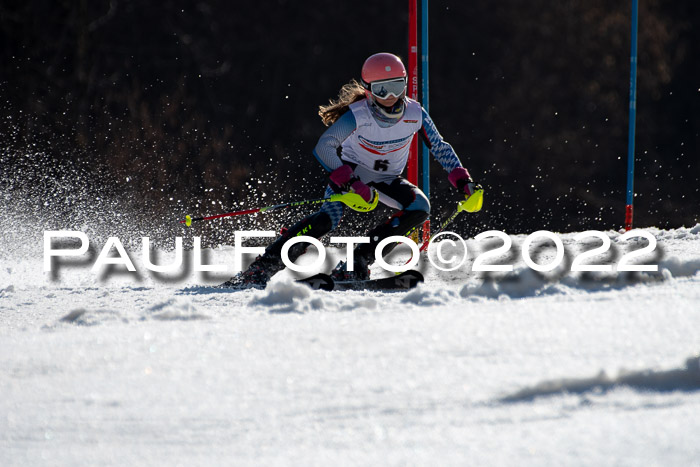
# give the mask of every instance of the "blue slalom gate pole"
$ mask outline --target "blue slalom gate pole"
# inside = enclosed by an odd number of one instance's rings
[[[625,229],[629,231],[632,227],[633,221],[634,185],[635,139],[637,89],[636,88],[637,74],[638,48],[637,44],[638,40],[638,0],[632,0],[631,28],[630,85],[629,116],[628,147],[628,162],[627,183],[626,202]]]
[[[429,0],[422,0],[421,5],[422,9],[421,16],[421,62],[422,78],[421,82],[422,86],[422,105],[429,114],[429,84],[428,65],[429,61],[428,42],[428,6]],[[428,198],[430,198],[430,156],[428,147],[423,142],[422,155],[422,162],[423,190]]]

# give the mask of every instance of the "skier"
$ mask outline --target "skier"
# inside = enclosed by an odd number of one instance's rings
[[[390,218],[371,229],[366,235],[371,242],[357,245],[354,250],[354,268],[349,268],[342,260],[331,273],[331,277],[337,281],[369,279],[369,267],[374,258],[375,247],[385,238],[396,235],[403,236],[424,222],[429,217],[430,205],[424,193],[401,176],[408,159],[410,142],[416,133],[420,135],[433,155],[447,171],[449,182],[468,198],[474,193],[475,185],[467,169],[463,167],[452,146],[443,140],[430,117],[418,102],[406,97],[407,73],[400,58],[390,53],[379,53],[366,58],[361,71],[361,84],[353,79],[341,88],[338,99],[320,107],[319,113],[324,124],[329,127],[321,136],[312,154],[329,173],[329,183],[325,192],[325,198],[335,193],[352,192],[358,194],[369,204],[377,194],[380,202],[396,211]],[[315,213],[303,219],[288,229],[257,258],[248,269],[239,273],[223,285],[240,288],[263,287],[274,274],[284,268],[281,258],[282,247],[287,240],[299,234],[319,238],[337,228],[345,208],[341,202],[327,202]],[[292,263],[307,249],[309,243],[297,243],[287,252]]]

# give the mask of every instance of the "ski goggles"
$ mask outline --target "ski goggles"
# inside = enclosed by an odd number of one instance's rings
[[[382,99],[387,99],[390,95],[400,99],[406,88],[406,78],[397,78],[399,79],[394,79],[382,81],[377,81],[370,83],[370,92],[376,97]]]

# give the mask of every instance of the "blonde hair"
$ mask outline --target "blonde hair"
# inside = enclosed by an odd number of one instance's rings
[[[330,126],[342,115],[346,112],[351,104],[365,98],[365,88],[354,79],[343,85],[339,92],[339,97],[335,100],[330,100],[328,105],[323,105],[319,106],[319,114],[325,126]]]

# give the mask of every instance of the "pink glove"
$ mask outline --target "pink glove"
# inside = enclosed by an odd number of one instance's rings
[[[468,196],[473,195],[475,185],[469,173],[466,168],[462,167],[456,167],[449,173],[448,179],[453,186],[459,190],[464,192]]]
[[[367,185],[358,179],[351,184],[352,191],[356,193],[362,197],[366,202],[370,203],[373,197],[372,194],[372,189]]]
[[[370,187],[354,176],[353,169],[348,165],[344,165],[331,172],[329,177],[332,183],[344,191],[349,191],[351,190],[359,195],[367,202],[371,202],[372,198],[372,191]]]
[[[346,184],[350,181],[354,174],[352,168],[348,165],[343,165],[336,169],[331,172],[329,177],[331,181],[337,186],[342,188]]]

